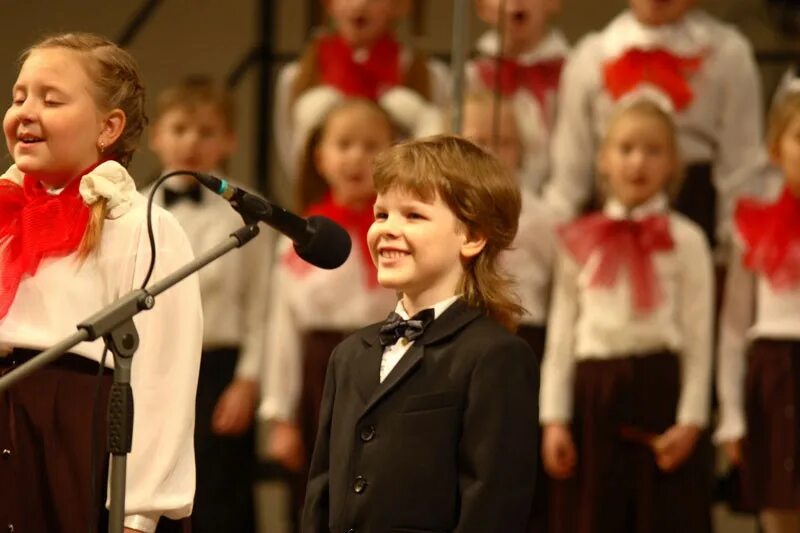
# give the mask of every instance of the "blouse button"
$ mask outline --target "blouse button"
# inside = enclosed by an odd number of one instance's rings
[[[2,457],[5,459],[8,459],[12,454],[11,450],[7,448],[4,448],[1,453],[2,453]]]
[[[361,429],[360,437],[363,442],[367,442],[372,441],[376,434],[376,428],[372,425],[368,425]]]
[[[367,480],[362,476],[358,476],[355,480],[353,487],[354,492],[358,494],[362,493],[366,490],[367,484]]]

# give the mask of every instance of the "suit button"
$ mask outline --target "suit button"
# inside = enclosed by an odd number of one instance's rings
[[[353,489],[355,493],[359,494],[363,493],[366,489],[367,485],[367,480],[362,476],[357,476],[354,482]]]
[[[373,425],[369,425],[362,428],[360,435],[360,437],[363,442],[367,442],[372,441],[376,434],[376,430]]]
[[[8,459],[12,454],[11,450],[7,448],[4,448],[1,453],[3,458],[4,459]]]
[[[15,526],[11,523],[9,523],[7,527],[7,531],[10,533],[14,533],[15,531]]]

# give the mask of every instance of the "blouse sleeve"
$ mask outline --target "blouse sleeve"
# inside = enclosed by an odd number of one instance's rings
[[[540,420],[543,424],[569,422],[572,416],[572,385],[575,363],[575,329],[579,314],[579,297],[578,284],[579,266],[563,251],[557,259],[553,292],[548,327],[548,331],[544,358],[541,371]]]
[[[746,340],[746,333],[754,321],[754,309],[756,284],[754,275],[745,268],[742,262],[742,251],[738,246],[732,255],[728,268],[719,326],[718,353],[718,361],[716,383],[720,409],[719,422],[713,438],[718,443],[736,440],[744,436],[746,432],[746,425],[744,411],[744,391]]]
[[[177,520],[191,514],[195,488],[195,473],[193,439],[195,399],[203,334],[203,324],[198,280],[196,273],[157,296],[154,308],[133,318],[140,337],[140,345],[132,361],[131,382],[135,405],[132,450],[128,458],[126,493],[125,526],[150,533],[155,530],[160,515]],[[156,261],[151,283],[163,278],[191,260],[193,256],[188,239],[175,219],[160,208],[154,208],[154,231],[157,249]],[[146,229],[142,223],[133,241],[132,260],[121,271],[121,294],[141,286],[150,262],[150,252]]]

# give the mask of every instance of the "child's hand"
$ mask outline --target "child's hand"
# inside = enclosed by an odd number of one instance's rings
[[[653,444],[656,462],[661,470],[667,472],[673,471],[686,461],[692,452],[699,437],[701,431],[697,426],[676,424],[671,427],[657,438]]]
[[[256,407],[258,395],[258,385],[255,381],[244,379],[236,379],[224,390],[217,403],[212,418],[212,430],[218,435],[239,435],[245,432],[251,425]]]
[[[732,465],[737,466],[741,466],[743,461],[742,456],[742,443],[740,438],[736,440],[728,441],[722,443],[722,447],[725,454]]]
[[[279,421],[275,421],[270,424],[269,430],[268,445],[267,453],[270,457],[278,462],[290,471],[299,471],[302,467],[304,462],[303,457],[303,449],[300,431],[298,426],[292,423]]]
[[[553,423],[545,426],[542,448],[543,458],[545,469],[550,476],[557,479],[564,479],[569,477],[573,474],[577,458],[577,454],[570,431],[566,425],[558,423]]]

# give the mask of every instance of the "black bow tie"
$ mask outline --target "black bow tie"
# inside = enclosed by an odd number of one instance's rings
[[[399,339],[405,338],[411,342],[422,335],[425,329],[435,319],[435,314],[433,308],[429,308],[421,311],[406,321],[398,314],[394,312],[390,313],[385,323],[381,326],[379,334],[381,346],[389,346],[395,344]]]
[[[196,204],[199,204],[202,200],[202,189],[198,186],[193,186],[181,191],[177,191],[168,188],[164,188],[164,203],[165,207],[169,207],[174,204],[182,200],[187,200]]]

